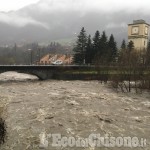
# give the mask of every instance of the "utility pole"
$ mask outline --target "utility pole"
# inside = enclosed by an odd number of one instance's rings
[[[32,65],[32,49],[28,49],[28,50],[30,53],[30,65]]]

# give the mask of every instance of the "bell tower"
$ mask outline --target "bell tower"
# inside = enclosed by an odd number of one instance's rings
[[[149,32],[149,27],[150,25],[143,20],[134,20],[132,24],[128,24],[128,42],[131,41],[133,41],[135,49],[140,50],[146,49],[148,44]]]

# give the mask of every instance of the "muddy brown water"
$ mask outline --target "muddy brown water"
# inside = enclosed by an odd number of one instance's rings
[[[72,150],[84,149],[87,150],[95,150],[100,149],[104,150],[108,149],[123,150],[131,149],[140,150],[150,150],[150,95],[147,91],[142,94],[128,93],[120,93],[113,90],[106,84],[102,84],[97,81],[59,81],[55,80],[41,81],[28,81],[28,79],[24,80],[24,78],[18,80],[22,80],[25,82],[7,82],[6,79],[7,75],[3,75],[3,80],[5,77],[5,82],[0,84],[0,105],[5,108],[4,115],[7,126],[7,141],[0,148],[2,150],[37,150],[41,149],[40,144],[41,136],[46,136],[52,134],[59,133],[63,136],[79,138],[87,138],[92,133],[99,134],[102,136],[106,135],[117,137],[124,137],[128,136],[133,137],[143,138],[147,140],[145,147],[129,148],[122,147],[108,148],[104,147],[100,148],[94,147],[96,148],[88,147],[84,148],[76,147],[53,147],[51,138],[47,139],[48,144],[44,149],[53,150],[57,149]]]

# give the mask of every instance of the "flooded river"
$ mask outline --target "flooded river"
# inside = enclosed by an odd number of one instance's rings
[[[95,150],[100,149],[105,150],[109,149],[122,150],[132,149],[139,150],[150,150],[150,94],[146,92],[142,94],[128,93],[118,93],[111,88],[110,88],[108,84],[102,84],[97,81],[60,81],[54,80],[42,81],[38,81],[36,77],[27,75],[22,75],[15,73],[6,73],[0,75],[0,106],[4,108],[4,114],[3,114],[7,127],[7,138],[5,143],[0,148],[2,150],[37,150],[41,149],[56,150],[54,149],[73,150],[83,149],[88,150]],[[52,146],[52,134],[60,134],[65,137],[86,138],[91,134],[100,134],[101,136],[122,137],[136,137],[139,139],[146,139],[146,145],[137,147],[127,148],[123,146],[112,148],[104,147],[100,148],[89,145],[87,147],[67,146],[56,147]]]

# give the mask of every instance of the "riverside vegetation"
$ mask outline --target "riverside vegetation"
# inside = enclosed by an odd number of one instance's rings
[[[112,86],[116,88],[120,88],[122,92],[130,92],[132,87],[133,89],[134,87],[137,93],[139,88],[141,92],[142,90],[143,89],[150,89],[150,40],[147,47],[147,49],[142,49],[138,50],[134,48],[134,44],[131,40],[130,42],[126,44],[125,40],[123,40],[120,48],[117,48],[117,44],[113,35],[112,33],[108,39],[108,37],[104,30],[101,35],[100,33],[101,32],[97,30],[93,38],[92,39],[90,34],[88,37],[86,31],[83,26],[77,38],[77,40],[74,49],[74,63],[76,64],[89,65],[94,65],[98,75],[103,76],[102,80],[106,81],[110,80],[112,82]]]

